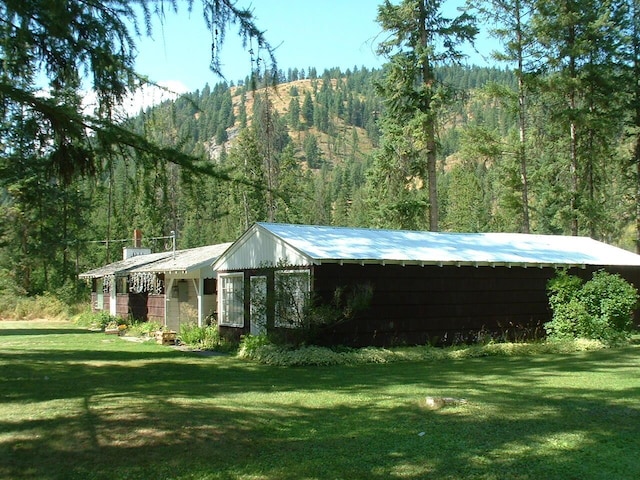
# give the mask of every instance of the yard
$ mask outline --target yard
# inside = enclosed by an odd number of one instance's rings
[[[68,323],[28,322],[0,322],[0,479],[356,479],[640,479],[640,346],[572,354],[482,358],[359,366],[286,368],[257,365],[228,356],[203,356],[153,344],[134,343],[100,333],[92,333]],[[463,397],[467,403],[434,410],[426,407],[425,396]]]

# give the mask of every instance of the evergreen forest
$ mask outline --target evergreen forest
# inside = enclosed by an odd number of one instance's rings
[[[401,10],[387,1],[380,6],[380,25],[395,41],[380,45],[380,53],[390,60],[381,70],[357,66],[345,71],[335,68],[319,72],[313,67],[257,70],[242,81],[210,85],[118,120],[118,131],[132,132],[150,145],[142,159],[130,154],[133,145],[123,136],[88,174],[70,174],[50,168],[48,150],[27,134],[37,128],[24,110],[5,108],[3,124],[21,127],[14,130],[3,127],[0,166],[0,282],[11,282],[21,292],[34,295],[76,282],[77,273],[120,259],[134,228],[142,229],[145,245],[157,251],[169,248],[174,233],[179,249],[233,241],[256,221],[460,232],[516,232],[546,234],[585,235],[635,251],[640,228],[640,53],[636,1],[617,2],[583,2],[574,17],[567,14],[571,2],[522,2],[534,7],[515,24],[511,2],[477,2],[473,10],[476,20],[490,14],[504,23],[494,31],[506,47],[493,68],[465,65],[452,46],[447,56],[434,56],[428,64],[415,35],[402,29]],[[457,38],[473,37],[471,17],[459,17]],[[85,139],[92,152],[101,151],[102,139],[99,134]],[[84,152],[66,146],[64,153],[74,159]],[[435,25],[430,31],[451,32],[451,25]],[[13,85],[0,94],[18,96]],[[170,162],[153,152],[175,155]],[[11,76],[7,66],[3,79]]]

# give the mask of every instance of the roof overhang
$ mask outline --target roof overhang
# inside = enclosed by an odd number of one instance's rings
[[[332,264],[345,265],[359,265],[363,266],[370,265],[378,265],[385,266],[389,265],[412,266],[434,266],[443,267],[447,266],[464,267],[488,267],[495,268],[500,267],[511,268],[515,267],[526,268],[577,268],[584,269],[588,266],[582,263],[580,264],[563,264],[524,262],[492,262],[488,261],[484,262],[480,261],[424,261],[381,259],[349,259],[317,258],[312,260],[314,265]]]

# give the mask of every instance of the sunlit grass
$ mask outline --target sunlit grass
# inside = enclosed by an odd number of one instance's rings
[[[640,478],[640,464],[637,460],[640,429],[640,346],[565,354],[542,354],[435,360],[349,366],[283,368],[256,364],[228,356],[201,356],[150,343],[131,343],[112,336],[76,329],[69,323],[0,322],[0,479],[322,479],[327,478],[408,479],[631,479]],[[425,395],[464,398],[467,403],[432,410],[425,406]]]

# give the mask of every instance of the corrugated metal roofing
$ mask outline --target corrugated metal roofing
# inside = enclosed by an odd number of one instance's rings
[[[83,273],[78,276],[81,278],[98,278],[113,275],[125,275],[133,269],[149,263],[163,259],[172,254],[172,252],[162,252],[160,253],[138,255],[125,260],[118,261]]]
[[[224,243],[222,244],[212,245],[175,251],[175,255],[171,254],[167,257],[157,261],[143,265],[132,270],[133,273],[143,272],[160,273],[187,273],[212,264],[232,243]]]
[[[232,243],[220,244],[181,250],[175,252],[165,252],[152,254],[140,255],[124,260],[112,263],[102,267],[80,274],[79,278],[98,278],[113,275],[126,275],[132,273],[188,273],[203,267],[209,267]]]
[[[504,233],[450,233],[352,228],[265,223],[257,223],[255,229],[264,229],[315,263],[385,263],[442,265],[446,264],[461,265],[565,266],[640,266],[640,255],[585,237]]]

